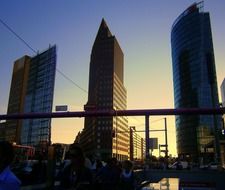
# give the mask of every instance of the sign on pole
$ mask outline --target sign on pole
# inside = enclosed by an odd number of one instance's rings
[[[68,110],[68,106],[66,105],[59,105],[55,107],[55,110],[58,111],[67,111]]]
[[[158,138],[149,138],[149,141],[150,149],[154,150],[152,149],[158,149]]]

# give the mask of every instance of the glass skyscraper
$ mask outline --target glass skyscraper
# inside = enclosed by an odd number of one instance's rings
[[[48,113],[52,111],[55,78],[56,64],[56,46],[51,46],[47,50],[40,53],[33,57],[25,56],[17,60],[14,65],[14,70],[12,78],[9,101],[8,108],[8,114],[17,113],[31,113],[44,112]],[[19,144],[37,146],[41,144],[46,144],[50,143],[51,133],[51,119],[32,119],[7,121],[6,129],[7,135],[8,140],[13,141]]]
[[[98,110],[126,110],[126,90],[124,86],[124,77],[123,73],[124,69],[123,57],[123,53],[116,38],[111,33],[104,19],[103,19],[100,26],[94,43],[92,49],[89,74],[89,81],[88,102],[84,107],[85,111]],[[99,117],[85,118],[85,125],[80,137],[80,141],[87,155],[95,155],[105,159],[111,157],[116,157],[120,160],[128,159],[128,144],[129,140],[128,127],[128,122],[126,117],[122,116],[120,117]],[[127,133],[119,133],[119,131],[127,131]]]
[[[175,21],[172,27],[171,38],[172,54],[173,74],[174,94],[175,108],[215,108],[219,106],[217,83],[212,36],[209,13],[203,11],[203,3],[195,3],[185,10]],[[214,159],[214,157],[218,156],[217,147],[217,138],[215,138],[217,129],[221,127],[219,116],[207,115],[193,115],[191,116],[176,116],[177,151],[180,156],[187,157],[196,162],[208,162]]]

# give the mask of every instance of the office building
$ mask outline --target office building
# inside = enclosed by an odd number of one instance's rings
[[[224,166],[225,166],[225,114],[223,114],[222,119],[222,129],[220,141],[221,159],[221,165]],[[220,106],[225,107],[225,77],[220,87],[222,100],[222,105]]]
[[[123,63],[124,56],[116,37],[112,35],[104,19],[103,19],[101,23],[95,40],[92,49],[90,62],[89,79],[88,101],[84,107],[85,111],[100,110],[126,110],[126,90],[124,86],[124,61]],[[111,157],[116,157],[120,160],[128,159],[128,150],[129,134],[127,117],[120,117],[97,117],[85,118],[85,126],[79,138],[82,145],[87,155],[95,155],[104,159]],[[127,131],[126,133],[122,133],[121,131]]]
[[[225,77],[220,87],[222,100],[222,105],[220,106],[225,107]],[[223,134],[221,135],[225,136],[225,132],[224,134],[225,128],[225,114],[223,114],[222,119],[222,127],[223,131],[222,132]]]
[[[130,133],[129,150],[129,159],[132,161],[136,160],[141,161],[143,161],[145,156],[145,141],[137,132],[135,128],[136,127],[130,127]]]
[[[199,3],[195,3],[185,10],[175,21],[172,27],[171,38],[172,54],[173,74],[174,94],[175,108],[218,108],[219,106],[216,72],[212,36],[209,13],[203,11],[203,2]],[[182,115],[180,116],[176,116],[176,123],[177,145],[178,155],[182,157],[187,157],[192,160],[198,162],[209,162],[213,160],[218,159],[219,153],[218,129],[221,128],[221,120],[219,116],[209,115],[196,115],[188,116]]]
[[[52,111],[53,97],[55,77],[56,65],[56,46],[52,46],[47,50],[40,53],[33,57],[25,56],[15,61],[14,65],[12,78],[9,99],[7,114],[20,113],[27,113],[44,112],[48,113]],[[7,121],[6,126],[6,139],[12,142],[16,142],[18,144],[37,146],[37,145],[45,143],[50,143],[51,125],[51,119],[28,119],[24,120],[11,120]]]
[[[30,59],[32,59],[28,56],[23,56],[23,57],[15,61],[14,64],[11,83],[9,98],[7,113],[7,114],[22,113],[24,112],[24,105],[26,89],[28,79],[28,75],[30,63]],[[22,120],[8,120],[6,123],[5,136],[7,140],[11,142],[15,142],[20,145],[20,137],[22,125]]]

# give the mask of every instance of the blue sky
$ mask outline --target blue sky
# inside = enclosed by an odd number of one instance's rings
[[[170,40],[171,27],[175,19],[189,6],[196,1],[190,0],[143,0],[139,1],[131,0],[64,0],[41,0],[37,1],[27,0],[0,0],[0,18],[4,21],[11,27],[35,49],[40,51],[44,50],[51,44],[56,44],[58,48],[57,53],[57,68],[64,73],[83,88],[87,90],[88,84],[89,65],[91,49],[102,18],[104,17],[111,31],[116,37],[119,42],[124,54],[125,86],[127,90],[127,109],[140,109],[173,108],[173,95],[172,66]],[[0,114],[6,114],[12,72],[13,62],[24,55],[34,55],[34,53],[29,49],[1,24],[0,25],[0,95]],[[225,61],[225,1],[212,1],[206,0],[204,4],[204,10],[210,12],[216,63],[218,86],[220,86],[225,75],[225,69],[224,65]],[[58,73],[56,73],[56,80],[54,101],[54,105],[63,104],[67,104],[71,111],[78,111],[83,110],[83,106],[87,100],[87,94],[66,80]],[[72,142],[77,132],[83,128],[83,119],[59,119],[52,122],[52,138],[53,142]],[[172,116],[169,120],[169,141],[171,148],[171,153],[175,155],[175,136],[174,119]],[[141,126],[144,122],[143,118],[129,118],[129,126],[134,125]],[[163,121],[161,122],[156,122],[155,127],[159,127],[163,126]],[[157,118],[152,118],[153,121],[162,117],[158,116]]]

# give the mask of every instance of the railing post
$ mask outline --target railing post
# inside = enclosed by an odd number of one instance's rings
[[[165,155],[167,159],[168,156],[168,146],[167,133],[167,120],[168,119],[164,118],[165,122],[165,140],[166,150]]]
[[[145,133],[146,147],[146,159],[150,158],[149,157],[149,147],[150,149],[149,142],[149,115],[146,115],[145,118]]]

